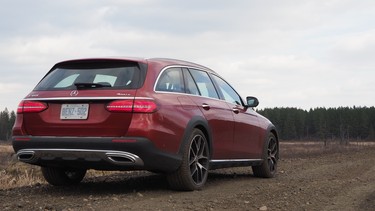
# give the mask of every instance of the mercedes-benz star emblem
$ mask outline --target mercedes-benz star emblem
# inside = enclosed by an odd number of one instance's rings
[[[79,90],[73,90],[70,94],[70,96],[77,96],[79,92],[77,91]]]

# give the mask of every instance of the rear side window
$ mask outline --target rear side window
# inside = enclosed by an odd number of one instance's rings
[[[156,85],[155,90],[157,91],[176,92],[183,93],[185,92],[184,83],[182,72],[182,68],[170,68],[166,70],[165,70],[160,77]]]
[[[100,65],[91,64],[89,65],[81,65],[83,64],[75,65],[73,64],[58,66],[51,70],[41,81],[34,90],[38,91],[49,90],[70,90],[77,89],[79,84],[87,88],[116,89],[138,89],[143,83],[144,78],[139,67],[135,63],[132,65],[126,65],[122,66],[118,64],[114,65],[109,63],[107,64],[100,63]]]
[[[200,93],[197,86],[196,85],[196,84],[190,73],[186,68],[184,71],[183,70],[185,80],[186,88],[186,93],[196,95],[200,95]]]

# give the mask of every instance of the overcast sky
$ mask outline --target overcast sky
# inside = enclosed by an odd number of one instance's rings
[[[69,59],[92,57],[134,56],[139,57],[164,57],[181,59],[199,63],[216,71],[234,86],[242,96],[250,95],[258,97],[260,101],[260,108],[273,107],[295,107],[305,109],[320,107],[359,106],[375,106],[375,0],[316,0],[312,1],[292,0],[275,1],[261,0],[192,0],[188,1],[166,0],[73,0],[66,1],[34,0],[14,0],[10,1],[0,0],[0,111],[6,107],[11,110],[15,110],[20,100],[30,92],[46,72],[57,62]]]

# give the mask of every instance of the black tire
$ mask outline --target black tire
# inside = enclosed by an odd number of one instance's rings
[[[172,189],[188,191],[199,190],[203,187],[206,182],[208,174],[209,162],[209,148],[207,140],[205,136],[202,131],[198,129],[194,129],[191,134],[188,140],[184,142],[186,144],[183,146],[182,162],[180,167],[174,172],[166,176],[169,184]]]
[[[86,169],[65,169],[61,168],[45,167],[41,167],[42,173],[46,181],[50,184],[56,186],[74,185],[80,183],[84,177],[86,173]]]
[[[278,158],[278,154],[279,152],[277,139],[273,133],[270,133],[270,134],[264,146],[263,158],[264,160],[262,164],[258,166],[252,166],[252,168],[254,176],[258,177],[267,178],[271,178],[275,177],[277,170]]]

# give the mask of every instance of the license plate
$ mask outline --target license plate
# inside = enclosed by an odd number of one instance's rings
[[[89,104],[62,104],[60,116],[60,119],[87,119],[88,115],[89,108]]]

